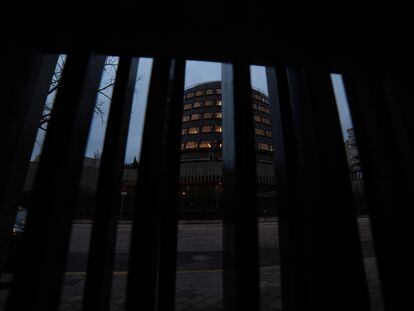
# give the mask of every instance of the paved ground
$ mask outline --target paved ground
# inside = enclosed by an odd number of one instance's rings
[[[222,258],[221,254],[222,242],[222,227],[220,222],[197,223],[191,222],[187,222],[179,224],[178,239],[177,270],[176,301],[176,310],[222,310]],[[262,311],[281,310],[280,279],[278,254],[277,223],[273,221],[261,221],[260,226],[260,282]],[[90,232],[90,224],[76,224],[73,231],[66,276],[62,294],[61,310],[80,310],[83,291],[86,262]],[[130,223],[119,225],[116,256],[116,265],[113,282],[112,300],[112,310],[123,310],[124,296],[127,276],[126,272],[128,260]],[[367,219],[360,219],[360,233],[363,244],[368,279],[374,307],[374,311],[381,311],[378,279],[372,250],[369,224]],[[5,275],[0,283],[5,289],[0,288],[0,311],[4,305],[8,291],[7,284],[11,279],[11,275]]]

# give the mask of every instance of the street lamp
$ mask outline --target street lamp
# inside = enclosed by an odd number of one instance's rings
[[[127,194],[127,190],[126,192],[123,188],[123,191],[121,191],[121,203],[120,216],[120,220],[122,220],[122,210],[123,212],[124,199]]]

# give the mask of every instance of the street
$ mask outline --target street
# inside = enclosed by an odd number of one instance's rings
[[[176,310],[222,310],[222,221],[181,221],[178,226],[177,264],[176,285]],[[278,225],[275,219],[259,219],[260,290],[262,311],[276,311],[281,310],[281,298],[278,231]],[[91,229],[91,223],[74,223],[68,257],[60,307],[59,311],[72,310],[81,310]],[[113,277],[111,299],[111,311],[123,310],[127,280],[129,243],[132,226],[129,222],[124,221],[118,225],[114,272]],[[373,310],[382,310],[380,290],[374,255],[372,247],[369,220],[365,218],[359,218],[358,220],[366,270]],[[5,304],[8,290],[0,290],[0,310]],[[12,276],[3,276],[3,281],[11,280]]]
[[[199,270],[220,269],[222,260],[222,225],[221,221],[181,221],[178,226],[177,263],[177,270]],[[85,271],[87,263],[87,255],[89,248],[89,242],[91,230],[91,223],[74,223],[73,228],[66,270],[72,272]],[[278,225],[274,218],[259,221],[259,232],[260,266],[275,266],[279,265],[278,251]],[[130,236],[132,227],[131,223],[119,223],[118,228],[115,259],[115,271],[127,271]],[[360,234],[365,257],[373,257],[373,252],[371,242],[371,236],[368,218],[359,218]]]

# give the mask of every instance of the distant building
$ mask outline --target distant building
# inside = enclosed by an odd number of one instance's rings
[[[181,157],[180,189],[181,197],[181,208],[197,209],[208,209],[214,207],[220,207],[223,171],[222,160],[222,96],[221,81],[210,81],[212,82],[201,83],[185,89],[184,96],[182,124]],[[273,143],[270,110],[267,96],[262,92],[252,88],[252,96],[251,103],[253,110],[253,117],[256,148],[256,179],[259,197],[263,198],[260,202],[268,201],[275,197],[274,186]]]
[[[365,195],[365,190],[363,176],[362,168],[358,149],[355,137],[353,128],[349,128],[351,129],[347,129],[348,134],[348,138],[345,142],[346,153],[347,155],[351,186],[354,196],[358,214],[366,214],[367,212],[366,202]]]
[[[345,142],[346,151],[348,162],[349,168],[351,172],[357,172],[362,170],[361,166],[359,154],[357,146],[353,128],[349,128],[351,129],[347,129],[348,137],[348,138]]]
[[[184,94],[181,138],[180,192],[179,190],[181,209],[203,209],[220,208],[222,191],[223,172],[222,157],[222,106],[221,81],[213,81],[196,85],[185,90]],[[273,155],[273,143],[270,110],[267,96],[262,92],[252,88],[252,101],[254,129],[256,148],[256,179],[259,201],[259,208],[270,209],[274,207],[272,201],[275,197]],[[95,155],[95,157],[85,157],[82,172],[79,189],[79,197],[85,201],[87,197],[88,203],[82,203],[81,209],[88,208],[97,186],[100,162],[100,156]],[[132,210],[138,172],[138,164],[135,158],[133,163],[124,166],[122,185],[122,190],[124,209],[127,217]],[[30,163],[28,176],[26,182],[25,191],[31,191],[38,163],[38,156],[35,161]],[[87,215],[86,211],[83,215]]]

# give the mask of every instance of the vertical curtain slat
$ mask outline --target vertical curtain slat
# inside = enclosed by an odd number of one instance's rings
[[[29,162],[37,131],[51,81],[57,61],[58,55],[44,54],[32,52],[15,54],[7,61],[18,65],[12,69],[22,76],[14,77],[12,72],[5,72],[5,77],[10,80],[2,84],[3,110],[6,114],[2,119],[1,135],[6,147],[1,153],[0,170],[1,181],[0,190],[0,273],[8,254],[9,237],[15,219],[17,207],[20,203],[27,173],[29,168]]]
[[[305,300],[306,294],[303,279],[305,266],[300,261],[304,247],[303,240],[299,238],[303,219],[297,208],[294,208],[297,197],[295,193],[294,179],[296,167],[296,151],[292,120],[290,97],[287,71],[285,67],[281,66],[277,68],[266,67],[266,73],[269,96],[269,102],[271,117],[273,143],[274,145],[274,159],[276,198],[276,206],[278,219],[280,254],[282,303],[286,310],[305,310]]]
[[[298,260],[303,267],[303,285],[306,292],[305,308],[348,310],[369,310],[369,303],[356,215],[356,209],[349,181],[349,176],[339,118],[329,72],[314,68],[289,68],[288,75],[291,98],[292,119],[297,151],[297,171],[294,182],[299,200],[288,208],[298,209],[295,217],[302,217],[301,227],[294,227],[300,234],[298,240],[303,249]]]
[[[88,266],[83,305],[83,310],[97,310],[101,311],[110,310],[110,298],[117,229],[117,222],[119,218],[121,206],[121,198],[120,194],[122,181],[126,145],[132,104],[138,67],[138,59],[130,57],[120,57],[117,69],[116,77],[108,119],[98,184],[96,192],[95,213],[92,228]]]
[[[159,254],[158,281],[158,296],[157,307],[159,311],[168,310],[174,310],[175,306],[175,296],[177,236],[177,219],[178,207],[180,159],[181,155],[180,148],[184,90],[185,60],[175,60],[171,65],[169,93],[167,104],[165,131],[165,150],[164,154],[165,160],[162,174],[163,178],[160,188],[163,192],[161,198],[160,209],[162,218]]]
[[[18,259],[17,268],[8,305],[8,310],[56,310],[58,307],[62,282],[63,283],[65,263],[71,230],[73,211],[77,194],[88,133],[93,113],[97,93],[105,58],[91,53],[75,53],[68,55],[62,78],[61,87],[58,91],[52,115],[45,140],[43,151],[34,185],[28,214],[27,225],[22,247],[23,256]]]
[[[373,239],[378,264],[378,268],[386,311],[408,308],[413,304],[411,297],[412,287],[401,280],[410,279],[413,274],[412,266],[413,258],[412,253],[407,245],[411,244],[411,238],[413,234],[410,209],[413,204],[412,192],[414,187],[413,174],[414,127],[411,119],[414,112],[413,105],[414,96],[412,92],[413,82],[412,77],[403,75],[386,77],[376,73],[364,72],[360,73],[348,73],[343,76],[351,114],[353,121],[356,140],[360,156],[369,215],[370,215]]]
[[[250,67],[246,64],[222,64],[223,123],[223,142],[224,212],[223,249],[224,271],[224,310],[259,310],[258,239],[256,189],[256,168],[253,117],[251,98]]]
[[[141,308],[148,310],[153,309],[156,305],[158,289],[158,277],[160,246],[160,239],[163,233],[163,225],[170,226],[171,215],[174,211],[165,212],[166,206],[161,205],[166,203],[162,197],[167,191],[175,191],[175,186],[169,183],[170,190],[166,188],[164,172],[168,174],[169,182],[175,178],[175,168],[167,168],[171,161],[176,161],[176,149],[170,149],[175,139],[177,127],[175,118],[178,112],[171,106],[179,103],[182,110],[182,103],[177,98],[182,78],[182,62],[167,58],[169,59],[154,59],[144,127],[136,193],[136,203],[134,214],[133,233],[132,231],[126,306],[127,310],[136,310]],[[172,159],[168,159],[167,154],[171,154]],[[174,204],[168,208],[176,209]],[[174,232],[170,232],[174,237],[170,238],[175,239]],[[170,125],[171,133],[168,133]]]

